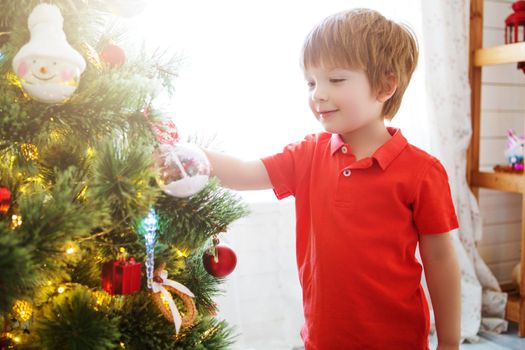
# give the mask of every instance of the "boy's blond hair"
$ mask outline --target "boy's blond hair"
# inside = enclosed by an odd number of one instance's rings
[[[389,75],[393,75],[397,83],[397,89],[391,98],[384,103],[381,115],[383,118],[392,119],[399,109],[404,92],[417,65],[418,57],[418,45],[416,37],[412,30],[407,25],[389,20],[375,10],[360,8],[337,13],[326,18],[314,27],[307,36],[302,49],[301,66],[303,70],[307,69],[312,66],[318,67],[352,69],[363,69],[367,76],[373,93],[377,94],[387,88],[386,83]]]

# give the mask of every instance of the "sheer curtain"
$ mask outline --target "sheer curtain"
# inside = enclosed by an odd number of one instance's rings
[[[445,0],[441,1],[422,1],[422,17],[425,24],[422,34],[426,48],[423,58],[426,63],[425,82],[427,105],[426,113],[427,137],[429,141],[428,150],[442,160],[447,170],[454,200],[461,227],[453,234],[453,239],[460,262],[462,281],[462,337],[472,341],[477,339],[476,335],[479,329],[499,332],[507,329],[507,321],[503,320],[507,295],[502,293],[497,280],[482,259],[476,247],[482,236],[482,224],[477,201],[471,192],[466,181],[466,153],[471,137],[470,104],[470,88],[468,78],[469,36],[469,0]]]
[[[157,0],[151,1],[144,14],[134,19],[136,31],[147,39],[150,46],[169,47],[187,57],[178,77],[175,98],[165,101],[167,111],[171,114],[183,136],[198,134],[206,138],[215,137],[214,147],[242,159],[254,159],[280,151],[286,144],[301,139],[305,134],[322,130],[308,109],[306,84],[299,68],[299,51],[305,36],[314,24],[330,14],[354,7],[373,7],[389,18],[406,23],[414,29],[420,44],[419,65],[405,94],[402,106],[391,125],[400,127],[409,142],[439,157],[447,168],[461,228],[453,236],[462,267],[462,337],[474,340],[481,324],[481,306],[492,312],[487,320],[496,320],[493,329],[502,329],[506,324],[500,318],[504,295],[500,293],[495,279],[477,253],[474,242],[482,237],[478,207],[465,183],[465,152],[470,135],[469,93],[467,77],[468,41],[468,1],[373,0],[277,1],[206,0],[188,2]],[[294,212],[293,197],[277,202],[271,190],[238,192],[251,206],[251,215],[236,222],[221,239],[234,247],[238,255],[238,267],[226,280],[223,286],[224,294],[216,300],[220,309],[218,317],[227,319],[240,335],[233,349],[289,349],[303,344],[298,334],[303,321],[301,294],[295,262]]]

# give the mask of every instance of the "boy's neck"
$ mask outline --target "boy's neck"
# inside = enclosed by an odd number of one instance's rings
[[[355,130],[346,133],[340,134],[344,142],[350,145],[351,150],[357,160],[370,156],[382,145],[392,137],[388,131],[382,119],[369,123]]]

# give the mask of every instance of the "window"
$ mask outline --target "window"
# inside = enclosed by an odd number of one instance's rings
[[[151,2],[141,15],[132,19],[135,28],[141,36],[145,36],[152,47],[169,47],[185,55],[187,64],[181,68],[174,98],[167,103],[180,132],[183,137],[196,133],[205,137],[216,137],[216,144],[225,152],[243,159],[254,159],[280,151],[288,143],[302,139],[305,134],[323,130],[310,112],[307,102],[307,87],[299,65],[299,54],[304,38],[314,24],[333,13],[354,7],[366,7],[376,9],[389,18],[407,23],[414,29],[421,45],[420,5],[418,0],[389,1],[385,0],[351,1],[336,0],[314,1],[249,1],[233,0],[215,1],[211,0],[185,1],[156,0]],[[406,138],[417,138],[418,130],[425,125],[417,116],[424,114],[423,61],[423,53],[420,48],[419,65],[405,94],[401,109],[391,124],[401,127]],[[248,201],[276,200],[271,190],[238,192]]]

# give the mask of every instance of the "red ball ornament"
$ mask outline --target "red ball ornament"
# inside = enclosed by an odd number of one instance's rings
[[[11,192],[8,188],[4,187],[0,187],[0,213],[3,214],[7,213],[11,205]]]
[[[212,276],[220,278],[225,277],[231,273],[235,268],[237,261],[236,252],[228,245],[223,243],[219,243],[218,238],[214,238],[214,246],[208,249],[203,255],[203,263],[206,270]]]
[[[109,44],[102,51],[100,55],[101,60],[106,63],[112,68],[119,67],[124,64],[126,59],[124,50],[118,46],[113,44]]]

